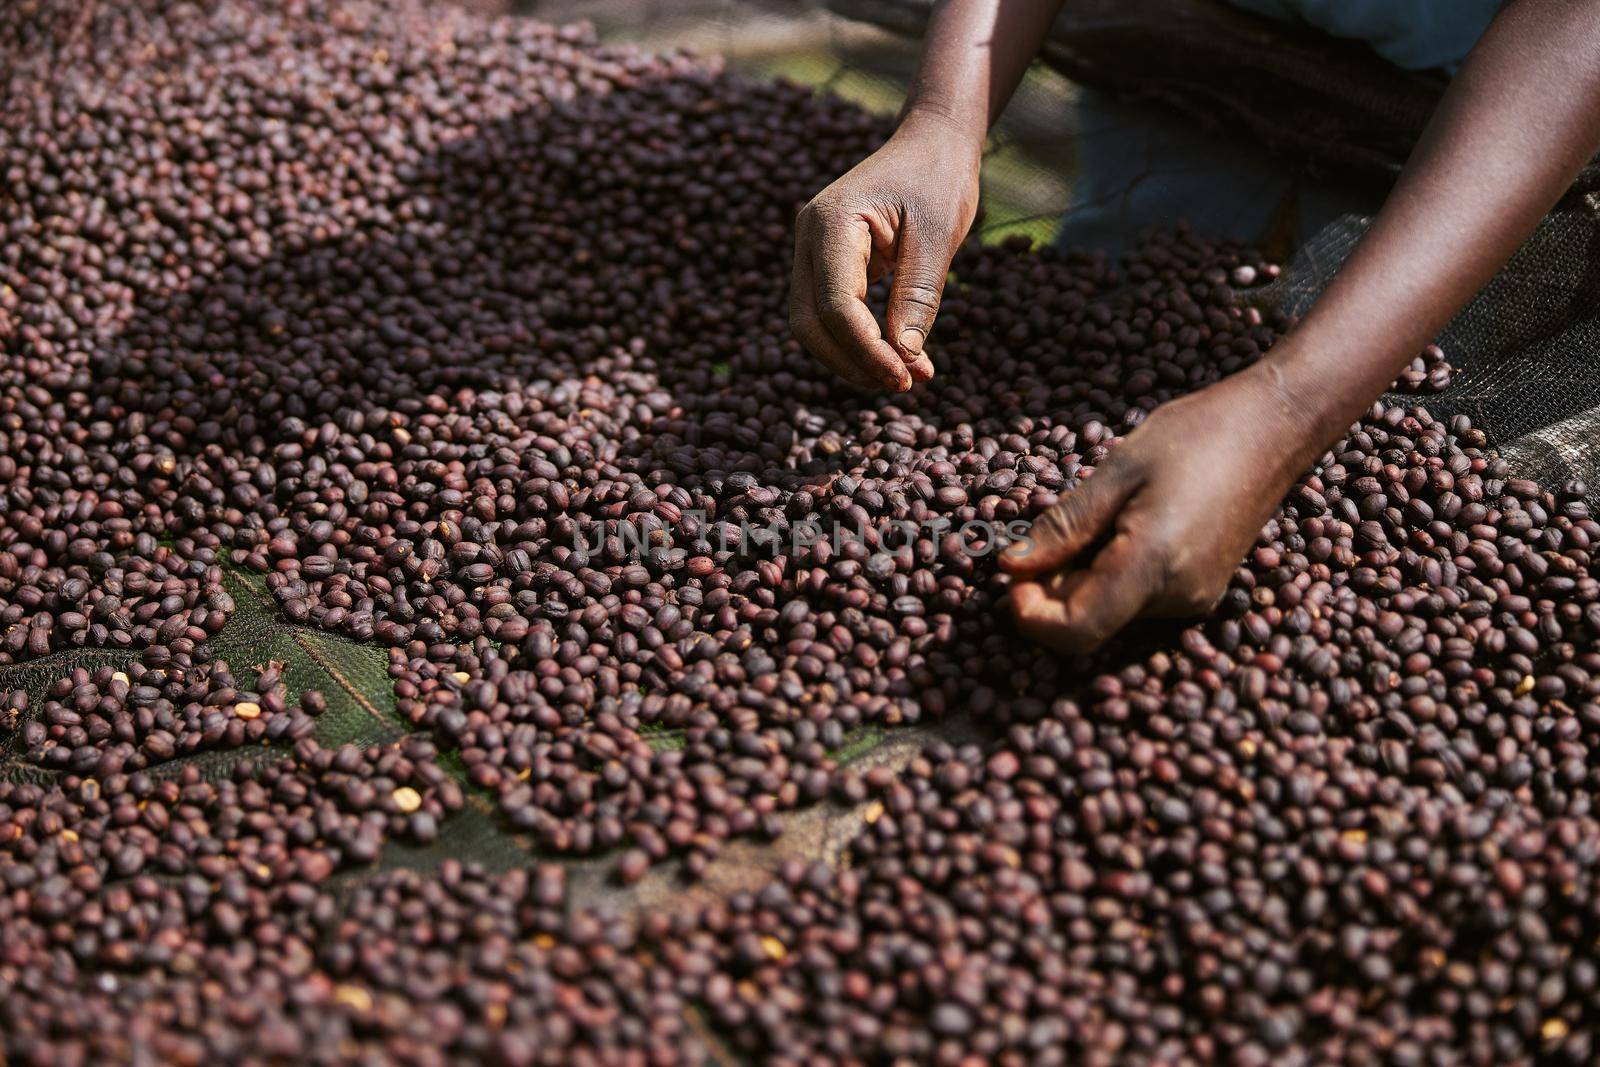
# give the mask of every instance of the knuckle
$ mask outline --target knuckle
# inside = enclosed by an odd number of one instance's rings
[[[851,297],[842,289],[834,285],[823,285],[819,290],[817,297],[817,306],[819,311],[823,313],[837,313],[843,311],[851,302]]]
[[[913,305],[931,312],[938,311],[941,298],[941,292],[938,286],[924,280],[908,279],[903,281],[896,294],[901,303]]]
[[[1071,534],[1073,523],[1068,503],[1073,497],[1069,496],[1048,509],[1035,520],[1033,532],[1034,538],[1042,537],[1047,540],[1059,540]]]
[[[955,232],[958,228],[957,216],[960,208],[942,196],[921,196],[913,195],[902,202],[899,206],[904,219],[904,227],[920,240],[932,246],[952,246],[956,243]]]
[[[1046,514],[1051,516],[1062,533],[1072,532],[1082,526],[1091,510],[1095,497],[1105,489],[1104,485],[1096,487],[1091,480],[1080,485],[1060,499]]]
[[[1179,548],[1168,550],[1160,560],[1160,598],[1176,612],[1183,614],[1202,614],[1215,604],[1223,591],[1222,585],[1203,573],[1196,565],[1191,553]]]
[[[1061,640],[1064,647],[1075,653],[1086,653],[1094,651],[1107,641],[1111,635],[1110,629],[1103,623],[1097,620],[1080,619],[1072,621],[1062,635]]]
[[[799,216],[805,220],[808,226],[824,232],[837,227],[849,213],[843,206],[838,203],[836,197],[825,191],[804,205]]]
[[[1150,548],[1153,567],[1159,589],[1180,593],[1194,584],[1190,555],[1184,544],[1169,537],[1158,537]]]
[[[1203,614],[1215,605],[1221,594],[1222,589],[1213,589],[1206,583],[1190,583],[1170,590],[1166,599],[1173,613],[1183,615],[1194,615]]]
[[[809,342],[817,328],[817,320],[813,311],[806,306],[796,303],[791,306],[789,314],[789,322],[792,333],[799,339],[805,342]]]
[[[798,290],[792,290],[789,296],[788,307],[788,316],[791,327],[797,328],[803,323],[809,320],[812,313],[810,308],[804,300]]]
[[[837,323],[847,318],[853,306],[856,302],[852,296],[840,290],[830,289],[819,294],[817,305],[823,321]]]

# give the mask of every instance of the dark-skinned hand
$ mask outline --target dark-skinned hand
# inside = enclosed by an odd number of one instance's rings
[[[1256,367],[1157,410],[1080,486],[1043,517],[1029,542],[1001,558],[1015,578],[1013,605],[1023,630],[1062,650],[1092,650],[1125,623],[1142,615],[1187,614],[1211,605],[1298,472],[1348,425],[1517,249],[1600,145],[1600,0],[1523,0],[1505,5],[1450,83],[1385,204],[1361,242],[1299,325]],[[1030,0],[947,0],[935,8],[901,128],[886,146],[820,194],[800,217],[790,318],[795,332],[816,357],[853,383],[902,391],[933,374],[919,343],[927,335],[953,253],[969,227],[975,209],[978,161],[985,130],[1007,102],[1061,5]],[[864,303],[868,280],[896,271],[885,339]]]
[[[1258,365],[1200,391],[1162,405],[1110,452],[1094,473],[1050,508],[1000,557],[1001,566],[1017,579],[1011,593],[1016,622],[1026,635],[1061,652],[1088,653],[1137,617],[1182,617],[1203,612],[1215,603],[1272,512],[1308,461],[1305,428],[1297,425],[1297,409],[1270,366]]]
[[[845,380],[862,388],[903,392],[933,377],[933,366],[922,348],[935,316],[952,259],[974,220],[978,196],[979,148],[935,116],[909,116],[884,146],[819,193],[798,216],[790,305],[791,330],[813,356]],[[881,331],[866,302],[868,284],[893,273],[886,314],[887,330]]]

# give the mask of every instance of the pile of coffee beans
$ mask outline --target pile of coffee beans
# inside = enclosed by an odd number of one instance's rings
[[[152,669],[137,661],[125,672],[104,665],[92,672],[80,666],[51,685],[45,702],[19,730],[25,756],[42,766],[105,778],[126,771],[136,771],[207,751],[237,749],[246,744],[298,740],[311,735],[323,702],[319,693],[307,691],[301,704],[289,705],[281,679],[282,664],[271,664],[261,671],[256,684],[261,692],[239,688],[225,662],[202,663],[191,668]],[[21,714],[27,712],[27,692],[17,691],[13,703]]]
[[[569,919],[563,906],[566,893],[564,870],[553,863],[491,877],[475,867],[447,860],[436,876],[424,879],[404,870],[380,876],[358,887],[343,912],[314,931],[321,966],[333,985],[334,998],[358,1010],[364,1037],[376,1058],[427,1056],[442,1044],[463,1062],[691,1064],[705,1062],[705,1048],[693,1036],[680,976],[652,961],[633,924],[588,914]],[[416,938],[418,928],[439,932],[435,938]]]
[[[884,137],[883,121],[793,85],[741,82],[698,60],[597,44],[591,33],[392,0],[16,3],[0,11],[0,176],[0,671],[0,987],[0,1057],[36,1063],[318,1061],[668,1064],[731,1055],[769,1063],[1588,1063],[1599,1010],[1600,589],[1587,487],[1518,479],[1468,419],[1377,405],[1300,479],[1207,620],[1141,627],[1092,657],[1066,660],[1026,645],[1011,628],[994,551],[1108,455],[1159,404],[1249,365],[1286,326],[1250,301],[1279,271],[1254,253],[1176,229],[1147,236],[1121,261],[1013,242],[961,250],[929,346],[940,377],[902,396],[867,397],[830,378],[789,337],[785,303],[795,210]],[[385,648],[403,739],[363,747],[322,742],[323,694],[289,690],[283,663],[228,664],[209,647],[236,612],[227,573],[264,587],[284,619]],[[788,812],[826,800],[862,821],[839,866],[792,860],[766,888],[626,921],[567,897],[563,859],[602,856],[620,882],[703,874],[733,840],[776,837]],[[979,742],[929,745],[902,770],[840,768],[837,756],[859,732],[954,717],[971,722]],[[446,857],[467,805],[540,853],[508,874]],[[1431,347],[1396,385],[1442,390],[1451,368]]]
[[[58,835],[68,833],[72,866],[96,882],[111,871],[124,876],[150,867],[173,876],[196,870],[217,874],[238,868],[263,877],[275,872],[319,883],[342,863],[369,864],[377,860],[383,841],[394,836],[429,842],[437,836],[439,822],[463,804],[462,787],[437,767],[430,742],[418,737],[390,746],[322,748],[309,739],[297,743],[289,756],[234,759],[221,777],[207,778],[200,763],[187,761],[165,774],[158,770],[86,775],[67,773],[43,785],[24,779],[0,785],[0,807],[12,805],[2,840],[17,857],[33,861],[61,845]],[[35,810],[49,808],[59,817],[41,821]]]
[[[399,712],[460,754],[468,784],[493,793],[509,827],[529,833],[540,850],[575,855],[627,848],[618,873],[634,881],[649,864],[683,852],[690,872],[702,871],[730,836],[775,837],[780,831],[779,812],[828,797],[832,764],[829,753],[842,747],[847,737],[837,720],[800,719],[790,724],[738,729],[681,692],[668,696],[634,689],[584,700],[585,710],[564,710],[544,694],[579,682],[583,673],[577,666],[559,667],[560,656],[510,662],[493,647],[441,665],[419,659],[415,669],[399,649],[391,655]],[[645,723],[677,726],[672,735],[646,729]]]

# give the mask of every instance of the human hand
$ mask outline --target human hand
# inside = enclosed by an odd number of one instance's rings
[[[1089,478],[1040,516],[1024,539],[1005,551],[999,563],[1017,579],[1011,594],[1017,625],[1031,638],[1064,652],[1090,652],[1135,618],[1201,614],[1216,602],[1262,527],[1323,442],[1308,438],[1302,410],[1271,365],[1259,364],[1199,392],[1163,404],[1119,444]]]
[[[790,307],[791,329],[813,356],[844,379],[862,387],[903,392],[933,376],[932,364],[922,347],[934,321],[951,261],[976,216],[981,141],[936,117],[912,113],[884,146],[819,193],[798,215]],[[868,285],[892,271],[893,277],[886,315],[887,329],[884,337],[865,301]]]

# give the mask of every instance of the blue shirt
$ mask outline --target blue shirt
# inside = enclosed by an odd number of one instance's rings
[[[1297,22],[1333,36],[1366,42],[1381,56],[1399,67],[1412,70],[1442,69],[1452,72],[1482,35],[1504,0],[1229,0],[1234,6],[1282,21]]]

